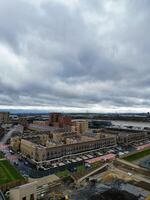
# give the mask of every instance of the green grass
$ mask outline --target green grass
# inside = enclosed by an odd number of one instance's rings
[[[71,173],[66,169],[67,170],[61,171],[56,173],[57,176],[61,178],[64,177],[66,177],[70,176]]]
[[[3,152],[0,151],[0,159],[4,158],[4,156]]]
[[[65,169],[64,171],[57,172],[56,175],[61,178],[63,177],[67,177],[71,175],[72,174],[69,170]],[[89,170],[87,169],[86,168],[84,164],[82,164],[76,167],[77,169],[78,170],[75,172],[81,173],[79,172],[83,173]],[[98,161],[98,162],[91,164],[91,168],[94,169],[95,169],[101,165],[101,162]]]
[[[102,163],[101,161],[97,161],[97,162],[91,164],[91,167],[94,169],[99,167],[103,164]]]
[[[0,184],[4,184],[15,180],[22,180],[24,179],[18,171],[6,160],[1,160],[0,163]]]
[[[72,173],[67,169],[66,169],[63,171],[57,172],[56,175],[61,178],[62,177],[67,177],[71,175]],[[86,170],[84,165],[80,165],[75,168],[77,168],[77,172],[82,172]]]
[[[123,158],[125,160],[131,162],[137,160],[146,156],[150,155],[150,149],[146,149],[146,150],[139,152],[136,153]]]
[[[81,165],[77,166],[77,172],[78,172],[86,170],[84,165]]]

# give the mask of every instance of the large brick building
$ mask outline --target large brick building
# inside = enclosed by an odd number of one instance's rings
[[[71,127],[71,118],[68,116],[63,115],[60,113],[51,113],[49,116],[49,123],[50,125],[58,128],[58,127],[62,128],[66,128],[69,127],[67,128]]]
[[[77,155],[82,153],[85,152],[98,149],[110,148],[116,146],[116,137],[103,135],[103,138],[99,133],[97,136],[93,137],[82,136],[78,137],[73,140],[75,142],[71,142],[67,140],[65,140],[69,142],[64,143],[60,142],[60,143],[53,142],[51,141],[48,145],[48,142],[46,146],[37,144],[30,141],[24,139],[14,138],[11,139],[11,146],[13,147],[14,145],[21,148],[20,149],[21,153],[27,156],[33,160],[37,162],[52,162],[53,159],[58,159],[58,160],[62,158],[72,157],[76,154]]]

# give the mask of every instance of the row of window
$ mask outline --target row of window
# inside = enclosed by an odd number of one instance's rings
[[[115,143],[115,141],[113,140],[106,140],[108,141],[103,141],[92,144],[92,143],[80,146],[82,145],[79,146],[79,143],[78,146],[76,146],[68,148],[61,149],[58,151],[52,151],[47,153],[47,158],[49,159],[54,158],[60,156],[68,155],[72,153],[76,153],[81,152],[85,150],[90,150],[94,149],[108,146],[116,144]]]

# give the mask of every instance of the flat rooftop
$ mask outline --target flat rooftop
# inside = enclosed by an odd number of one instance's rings
[[[29,129],[33,130],[46,131],[50,131],[48,132],[54,131],[61,130],[61,128],[59,128],[48,126],[44,126],[32,124],[30,124],[29,127]]]

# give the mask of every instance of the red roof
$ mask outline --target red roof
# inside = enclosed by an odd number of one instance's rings
[[[148,144],[142,145],[137,147],[137,150],[141,150],[147,147],[150,147],[150,143]]]

